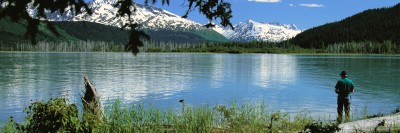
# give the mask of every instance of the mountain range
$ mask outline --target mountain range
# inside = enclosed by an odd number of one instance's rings
[[[235,30],[218,26],[212,29],[205,28],[202,24],[186,19],[165,10],[145,5],[136,4],[136,11],[132,13],[133,22],[140,24],[140,29],[141,29],[153,34],[153,38],[167,35],[170,37],[160,37],[166,39],[162,41],[170,41],[167,39],[171,39],[175,42],[183,39],[177,38],[171,34],[164,34],[169,32],[180,33],[178,37],[184,33],[191,34],[190,36],[199,42],[204,41],[223,42],[230,41],[237,41],[241,42],[248,41],[270,41],[277,42],[289,39],[302,31],[297,29],[295,25],[288,25],[276,23],[258,22],[251,20],[234,25]],[[118,0],[96,0],[89,3],[89,7],[92,7],[93,15],[84,14],[74,15],[70,10],[63,14],[65,15],[53,14],[48,13],[49,19],[53,21],[84,21],[97,23],[117,27],[121,27],[127,23],[129,23],[128,17],[116,17],[117,8],[112,5]],[[34,16],[36,11],[34,10],[30,10],[30,14]],[[187,40],[187,37],[183,40]],[[179,41],[184,42],[186,41]]]
[[[151,36],[152,41],[159,42],[188,43],[211,42],[225,42],[229,41],[226,37],[211,29],[206,28],[202,25],[193,21],[185,19],[179,16],[162,9],[136,4],[136,11],[132,13],[132,20],[140,25],[139,29],[144,31]],[[57,23],[63,23],[62,25],[67,31],[78,30],[73,33],[83,29],[70,29],[64,26],[81,27],[83,26],[75,26],[81,22],[87,22],[91,26],[99,27],[93,23],[119,28],[130,22],[127,16],[123,17],[117,17],[116,14],[118,8],[112,5],[118,0],[96,0],[88,3],[89,6],[92,10],[93,14],[89,15],[85,13],[76,15],[72,12],[68,10],[62,15],[59,13],[47,13],[48,19]],[[36,9],[31,7],[28,14],[35,17]],[[88,27],[84,30],[96,30]],[[111,31],[118,32],[113,30]]]

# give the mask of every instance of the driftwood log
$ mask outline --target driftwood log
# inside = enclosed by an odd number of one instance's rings
[[[399,129],[400,121],[400,113],[396,113],[398,114],[394,114],[386,116],[373,118],[355,121],[341,124],[338,127],[342,129],[341,130],[339,133],[345,132],[343,133],[366,132],[392,132],[390,131],[396,132],[396,129]]]
[[[92,121],[94,119],[96,119],[102,121],[103,119],[103,112],[99,94],[98,93],[96,89],[90,81],[87,75],[85,75],[84,78],[85,91],[83,97],[81,97],[83,106],[84,108],[84,118],[93,119],[88,121]]]

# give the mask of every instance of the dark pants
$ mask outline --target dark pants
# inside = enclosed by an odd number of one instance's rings
[[[338,115],[337,122],[341,123],[342,121],[343,107],[345,111],[346,122],[347,121],[349,121],[350,115],[350,98],[348,97],[338,97],[337,102],[338,105],[337,110]]]

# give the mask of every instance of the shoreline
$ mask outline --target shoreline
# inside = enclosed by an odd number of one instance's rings
[[[261,54],[282,55],[294,55],[313,56],[384,56],[382,57],[392,56],[396,57],[400,56],[400,54],[379,54],[369,53],[365,54],[359,53],[232,53],[214,52],[141,52],[138,54],[143,53],[157,53],[176,54],[224,54],[243,55]],[[0,53],[131,53],[129,52],[121,52],[105,51],[107,52],[101,51],[90,51],[84,52],[86,51],[0,51]]]

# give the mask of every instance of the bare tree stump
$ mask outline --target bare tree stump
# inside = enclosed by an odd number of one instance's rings
[[[93,117],[94,117],[101,121],[103,120],[103,112],[99,94],[98,95],[97,91],[93,85],[89,80],[89,79],[87,75],[85,75],[84,78],[84,83],[86,91],[85,90],[84,95],[85,96],[81,97],[83,106],[84,108],[84,118],[91,119],[92,119],[87,121],[92,121],[93,119]],[[89,115],[91,116],[88,116]]]

